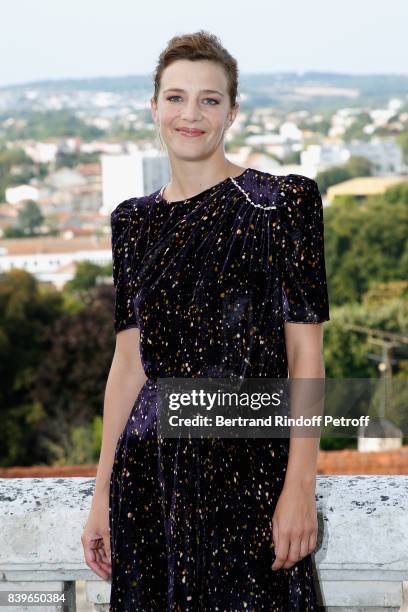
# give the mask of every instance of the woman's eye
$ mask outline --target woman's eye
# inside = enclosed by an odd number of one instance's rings
[[[210,105],[215,105],[219,104],[218,100],[211,98],[207,98],[204,100],[208,100],[212,102],[211,103]],[[173,95],[166,98],[171,101],[176,98],[180,98],[182,97],[177,95]]]

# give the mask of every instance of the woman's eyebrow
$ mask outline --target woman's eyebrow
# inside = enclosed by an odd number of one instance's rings
[[[213,93],[217,94],[221,96],[225,96],[224,95],[223,93],[218,91],[219,90],[204,89],[199,91],[201,92],[199,93]],[[184,92],[186,91],[180,88],[168,88],[163,91],[163,93],[165,93],[171,91],[175,91]]]

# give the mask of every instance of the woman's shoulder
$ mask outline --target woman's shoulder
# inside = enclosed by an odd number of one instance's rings
[[[277,205],[282,205],[290,198],[295,197],[299,199],[302,195],[310,195],[317,192],[318,188],[316,181],[304,175],[292,173],[284,175],[278,175],[265,171],[253,169],[254,183],[255,188],[261,192],[261,196],[265,194],[274,198]]]
[[[143,196],[141,197],[133,197],[126,199],[122,201],[112,210],[111,215],[111,219],[128,218],[130,221],[133,217],[144,214],[143,213],[144,208],[145,210],[147,197]]]
[[[110,214],[112,233],[119,234],[126,230],[139,229],[143,223],[148,199],[145,195],[141,197],[132,197],[124,200],[117,205]]]
[[[304,175],[298,174],[287,174],[285,177],[285,187],[288,193],[295,196],[298,201],[310,202],[314,198],[319,197],[319,189],[316,181],[313,179]],[[304,198],[301,196],[307,196]]]
[[[258,170],[254,170],[252,174],[252,178],[250,187],[251,197],[254,202],[259,202],[276,206],[276,211],[284,223],[286,219],[292,223],[300,222],[303,219],[315,215],[320,219],[322,216],[322,201],[317,182],[313,179],[304,175],[292,173],[284,175],[277,175],[264,171]]]

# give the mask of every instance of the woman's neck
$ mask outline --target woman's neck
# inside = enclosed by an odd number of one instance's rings
[[[230,176],[234,177],[240,175],[246,168],[227,161],[227,163],[220,167],[213,164],[209,167],[205,167],[196,162],[187,166],[179,167],[172,166],[172,176],[171,180],[162,190],[161,195],[168,201],[177,201],[187,199],[195,194],[205,190],[229,177]]]

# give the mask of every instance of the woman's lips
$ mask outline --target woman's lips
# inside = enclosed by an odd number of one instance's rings
[[[181,134],[188,137],[196,137],[201,135],[205,133],[204,131],[198,130],[192,130],[179,129],[175,130],[177,131]]]

